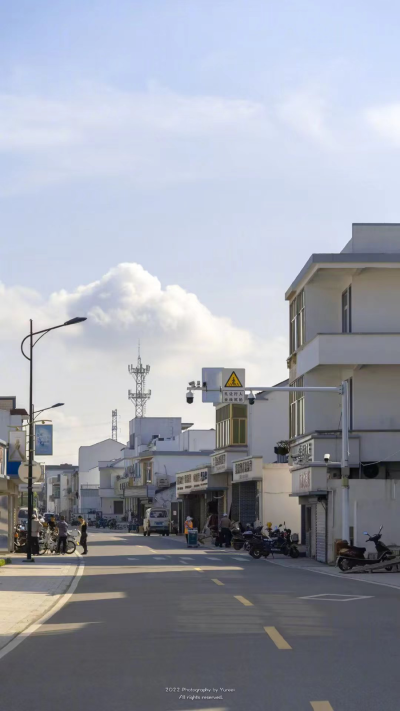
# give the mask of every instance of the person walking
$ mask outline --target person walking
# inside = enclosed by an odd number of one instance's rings
[[[223,543],[225,543],[225,547],[227,548],[231,547],[231,521],[226,513],[224,513],[220,523],[221,535]]]
[[[185,521],[184,530],[184,531],[187,543],[188,545],[188,538],[189,530],[193,529],[193,521],[191,517],[189,516],[188,515]]]
[[[34,513],[32,517],[31,537],[31,541],[32,551],[33,555],[39,555],[39,538],[40,532],[43,528],[42,524]]]
[[[66,553],[67,545],[68,525],[66,521],[64,516],[60,516],[60,520],[58,526],[58,532],[57,553],[60,554],[61,552],[61,546],[63,555]]]
[[[86,555],[88,551],[87,550],[87,524],[83,517],[82,516],[78,516],[81,525],[80,529],[81,533],[80,540],[80,545],[82,545],[83,549],[83,555]]]

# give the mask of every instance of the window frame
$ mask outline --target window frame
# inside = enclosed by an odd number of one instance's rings
[[[305,434],[305,393],[303,392],[294,391],[289,393],[289,433],[290,439],[301,436]],[[304,387],[304,379],[302,375],[290,384],[290,386],[295,387]]]
[[[305,344],[305,293],[303,288],[292,300],[290,303],[290,325],[289,329],[290,355],[297,351],[302,346]]]
[[[341,308],[342,314],[342,333],[352,333],[352,289],[351,284],[342,292],[342,304]]]

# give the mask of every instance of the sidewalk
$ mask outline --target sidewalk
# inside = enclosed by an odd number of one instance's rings
[[[80,560],[78,555],[50,557],[41,556],[35,558],[35,563],[25,563],[21,560],[26,556],[20,554],[8,554],[13,563],[0,567],[0,650],[11,641],[11,639],[20,633],[36,621],[51,609],[68,589],[78,570]]]

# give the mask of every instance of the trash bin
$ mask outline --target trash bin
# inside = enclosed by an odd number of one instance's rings
[[[189,529],[188,534],[188,547],[199,547],[198,538],[198,529],[196,528],[192,528],[194,529]]]

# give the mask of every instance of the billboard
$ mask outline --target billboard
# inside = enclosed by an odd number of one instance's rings
[[[26,461],[26,433],[23,431],[18,430],[14,431],[10,431],[9,438],[9,445],[8,462],[16,462],[19,464],[22,462]]]
[[[52,456],[53,452],[53,425],[45,424],[36,424],[35,429],[35,455],[40,456]]]

